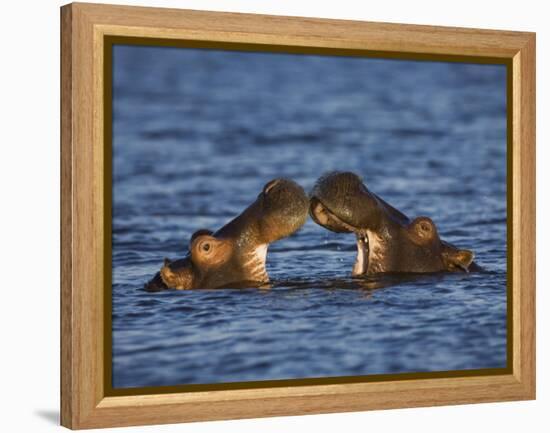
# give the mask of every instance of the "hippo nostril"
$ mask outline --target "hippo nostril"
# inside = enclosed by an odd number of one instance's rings
[[[268,194],[270,190],[278,184],[280,183],[280,179],[276,179],[269,182],[265,185],[264,190],[263,189],[264,194]]]

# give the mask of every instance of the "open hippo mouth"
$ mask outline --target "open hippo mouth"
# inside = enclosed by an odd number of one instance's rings
[[[369,244],[369,230],[351,225],[343,220],[330,210],[316,197],[311,197],[310,214],[313,220],[318,224],[336,233],[354,233],[356,236],[357,254],[355,263],[352,271],[353,275],[360,275],[368,273],[370,251]],[[374,233],[371,233],[371,238],[375,237]]]
[[[470,251],[458,249],[451,244],[440,239],[435,225],[429,217],[419,217],[412,220],[368,189],[357,174],[346,172],[333,172],[325,175],[317,181],[310,195],[310,215],[316,223],[331,231],[338,233],[354,233],[356,237],[357,255],[353,270],[353,275],[371,275],[383,273],[421,273],[447,271],[468,271],[479,267],[473,263],[474,254]]]

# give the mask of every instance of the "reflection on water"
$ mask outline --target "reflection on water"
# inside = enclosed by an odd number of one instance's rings
[[[118,46],[114,48],[113,143],[113,383],[115,387],[149,386],[504,367],[506,362],[506,73],[503,66],[459,64]],[[275,243],[269,250],[267,269],[273,281],[271,288],[148,293],[141,290],[144,283],[158,270],[164,257],[183,257],[190,235],[199,228],[218,229],[252,202],[265,183],[274,177],[291,177],[308,190],[322,173],[333,169],[354,171],[363,176],[370,189],[411,217],[428,214],[436,223],[443,239],[476,252],[477,262],[487,270],[481,273],[368,278],[351,278],[351,270],[355,257],[354,236],[332,234],[310,221],[294,236]]]

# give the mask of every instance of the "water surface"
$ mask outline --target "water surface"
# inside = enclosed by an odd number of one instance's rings
[[[115,46],[113,54],[113,386],[118,388],[186,384],[492,368],[506,366],[506,73],[505,66],[140,47]],[[369,188],[410,217],[428,215],[434,220],[443,239],[476,252],[476,261],[487,270],[483,273],[352,279],[351,270],[355,257],[354,235],[333,234],[309,221],[296,235],[271,245],[266,266],[274,284],[270,290],[238,289],[144,292],[141,287],[159,269],[164,257],[176,258],[185,255],[190,235],[199,228],[218,229],[252,202],[265,183],[276,177],[290,177],[309,190],[320,175],[329,170],[351,170],[363,176]]]

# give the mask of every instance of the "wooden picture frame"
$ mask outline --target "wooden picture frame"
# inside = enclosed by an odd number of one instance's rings
[[[61,7],[61,417],[61,424],[72,429],[351,411],[531,399],[535,399],[535,34],[531,33],[242,14],[74,3]],[[509,67],[508,92],[508,172],[510,229],[508,313],[509,329],[509,368],[489,374],[463,375],[411,375],[399,380],[384,376],[374,380],[229,389],[135,395],[117,395],[107,392],[105,360],[110,353],[106,315],[111,302],[103,291],[110,268],[110,252],[104,248],[109,231],[110,205],[105,199],[107,190],[111,187],[109,154],[104,147],[104,139],[110,132],[104,80],[105,57],[113,40],[130,37],[154,41],[198,43],[202,46],[232,44],[245,49],[316,53],[344,52],[349,55],[505,63]]]

